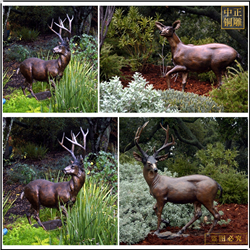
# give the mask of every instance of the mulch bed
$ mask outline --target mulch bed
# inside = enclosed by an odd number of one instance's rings
[[[161,71],[160,66],[157,66],[152,64],[147,67],[147,69],[141,72],[143,76],[148,82],[148,83],[153,85],[155,89],[160,90],[164,90],[168,89],[166,78],[161,76]],[[191,76],[188,76],[186,85],[185,90],[185,92],[191,92],[200,95],[207,95],[209,91],[213,90],[212,89],[212,85],[209,81],[203,82],[198,80]],[[135,71],[132,71],[130,67],[125,67],[121,69],[122,73],[122,76],[121,81],[124,87],[127,87],[129,82],[133,79],[133,74],[134,76]],[[180,73],[177,78],[177,80],[175,76],[174,77],[170,79],[171,87],[171,89],[182,91],[182,78]],[[213,84],[216,86],[218,85]]]

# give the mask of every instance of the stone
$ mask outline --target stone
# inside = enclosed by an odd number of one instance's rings
[[[181,234],[173,233],[169,231],[165,231],[167,232],[160,233],[157,235],[159,238],[164,239],[173,239],[179,237],[187,237],[190,235],[188,234]]]
[[[35,94],[38,100],[43,100],[47,99],[51,97],[51,92],[49,91],[43,91],[45,92],[41,92],[35,93]],[[26,96],[29,98],[32,98],[32,96],[30,95]]]
[[[47,231],[57,229],[57,228],[62,226],[62,223],[60,219],[55,219],[57,220],[52,220],[44,222],[42,222],[42,223],[46,229]],[[37,227],[35,228],[41,227],[37,224],[34,224],[33,227]]]

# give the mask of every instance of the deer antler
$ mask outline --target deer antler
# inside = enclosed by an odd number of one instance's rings
[[[162,147],[156,151],[155,152],[153,156],[156,157],[160,151],[161,151],[167,147],[175,144],[175,141],[173,135],[172,136],[172,142],[168,143],[169,135],[169,125],[167,125],[167,129],[164,128],[160,122],[160,126],[166,131],[166,138],[164,143]]]
[[[145,128],[149,121],[147,121],[142,127],[138,127],[137,132],[136,132],[134,140],[135,144],[145,159],[146,158],[148,157],[148,156],[146,152],[142,150],[138,143],[139,141],[140,136],[143,129]]]
[[[83,138],[84,146],[83,146],[77,142],[76,137],[77,139],[77,136],[81,133],[79,132],[75,137],[75,135],[71,130],[71,136],[72,140],[67,137],[66,138],[68,141],[72,143],[72,147],[71,150],[67,148],[67,147],[63,145],[65,134],[64,132],[63,135],[61,143],[58,139],[59,144],[71,154],[74,160],[76,160],[76,156],[74,154],[74,146],[76,145],[80,147],[86,151],[86,138],[89,131],[88,128],[86,133],[85,134],[81,127],[80,128],[80,129],[83,135]]]
[[[63,24],[66,19],[66,17],[63,22],[60,18],[59,16],[59,22],[60,24],[55,23],[60,29],[60,31],[63,29],[70,33],[71,35],[71,28],[72,26],[71,25],[74,18],[74,16],[72,16],[71,20],[68,15],[69,14],[66,14],[69,21],[69,29],[68,29],[63,25],[65,24]]]
[[[62,29],[63,29],[70,33],[71,35],[72,22],[74,18],[74,16],[72,16],[71,20],[68,15],[69,14],[66,14],[69,21],[69,29],[67,29],[64,25],[64,21],[65,23],[66,18],[62,21],[60,17],[58,18],[59,22],[59,24],[58,24],[55,22],[56,25],[60,28],[59,33],[55,31],[52,27],[53,27],[54,19],[52,19],[52,21],[51,26],[48,25],[49,28],[56,34],[57,34],[61,41],[61,42],[65,42],[64,41],[61,35],[62,31]]]

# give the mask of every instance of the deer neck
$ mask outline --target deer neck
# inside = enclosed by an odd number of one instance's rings
[[[147,183],[150,188],[151,189],[155,187],[153,186],[156,186],[159,180],[160,176],[158,173],[151,170],[148,170],[144,168],[143,170],[143,174],[145,179]]]
[[[178,45],[181,44],[182,44],[182,43],[178,36],[174,33],[173,34],[173,35],[169,37],[167,37],[167,39],[171,47],[172,56],[173,54],[174,56],[174,54],[176,50]]]
[[[71,178],[69,185],[70,183],[70,187],[72,196],[77,196],[78,193],[82,187],[85,181],[85,173],[79,172],[78,175],[76,175],[72,176],[72,180]]]
[[[60,55],[58,59],[58,65],[61,71],[65,71],[64,70],[68,64],[71,58],[71,52],[67,50],[64,54],[60,54]]]

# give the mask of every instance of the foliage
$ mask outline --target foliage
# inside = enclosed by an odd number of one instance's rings
[[[86,59],[83,59],[77,56],[71,58],[71,60],[65,70],[63,77],[57,85],[56,89],[55,94],[51,99],[51,105],[54,112],[75,112],[79,113],[86,112],[97,112],[98,104],[97,76],[98,71],[94,69],[90,62]]]
[[[29,57],[31,57],[33,54],[32,50],[27,46],[25,46],[18,44],[14,44],[4,49],[4,52],[6,61],[13,61],[13,60],[21,62]]]
[[[126,16],[123,15],[124,11],[120,8],[116,8],[116,9],[109,27],[108,37],[119,38],[119,42],[118,45],[121,50],[125,50],[129,57],[130,65],[133,71],[138,70],[142,70],[145,68],[148,61],[150,57],[153,52],[154,34],[155,26],[155,21],[159,19],[157,16],[155,20],[154,18],[141,15],[138,10],[139,7],[131,6]]]
[[[144,178],[143,178],[141,165],[128,163],[120,164],[119,173],[120,182],[119,191],[119,225],[120,241],[129,244],[134,244],[144,239],[151,230],[156,230],[157,224],[157,217],[153,210],[153,206],[156,200],[149,194],[149,188]],[[163,209],[162,218],[169,220],[171,226],[183,227],[193,216],[193,206],[189,204],[179,204],[167,203]],[[164,172],[159,171],[159,174],[176,177],[176,174],[172,174],[165,169]],[[211,214],[202,205],[202,212],[204,216]],[[193,225],[197,230],[200,226],[201,220],[197,220]],[[229,223],[227,222],[223,221],[223,223]]]
[[[185,154],[181,154],[181,155],[174,156],[173,158],[169,158],[165,164],[166,165],[167,165],[169,171],[178,173],[178,176],[184,176],[188,175],[197,174],[198,170],[198,165],[196,161],[194,161],[193,157],[189,157]]]
[[[123,86],[120,81],[118,77],[114,77],[108,82],[102,82],[100,85],[100,112],[129,112],[131,113],[136,112],[176,112],[176,110],[169,108],[161,97],[162,91],[153,90],[153,85],[150,84],[146,86],[147,83],[140,73],[136,72],[133,77],[135,79],[131,82],[130,82],[128,87],[123,89]]]
[[[3,87],[7,84],[14,73],[14,72],[10,75],[6,74],[8,73],[8,69],[7,67],[3,73]]]
[[[219,112],[223,112],[223,106],[218,104],[209,97],[204,96],[200,96],[196,94],[187,92],[175,91],[177,90],[170,89],[162,93],[162,99],[172,105],[169,107],[176,108],[180,112],[185,113],[183,112],[193,113],[191,112],[204,113]]]
[[[86,181],[84,186],[78,194],[76,202],[71,210],[68,210],[68,218],[61,217],[62,221],[66,219],[66,225],[62,229],[62,237],[64,244],[69,245],[116,245],[118,240],[117,223],[117,195],[111,195],[111,189],[100,180],[90,177]]]
[[[235,158],[238,153],[236,150],[225,150],[223,144],[217,141],[216,145],[208,144],[207,149],[205,150],[200,150],[196,153],[196,157],[200,160],[199,169],[199,174],[203,174],[208,176],[214,179],[223,187],[223,192],[222,203],[228,203],[247,204],[248,200],[248,180],[247,176],[244,172],[238,171],[238,164]]]
[[[25,184],[26,184],[33,180],[38,178],[39,176],[39,172],[35,166],[33,165],[24,164],[20,163],[17,163],[7,170],[7,172],[8,178],[7,183],[12,183],[19,182]]]
[[[108,82],[101,82],[100,87],[100,112],[131,112],[129,113],[137,112],[151,112],[155,113],[182,112],[219,112],[223,111],[223,107],[218,105],[210,98],[192,93],[183,92],[172,90],[160,91],[162,90],[154,90],[152,85],[147,83],[140,73],[136,72],[133,77],[135,80],[129,83],[128,87],[124,88],[118,77],[114,77]]]
[[[112,189],[112,192],[116,193],[118,188],[117,177],[117,170],[118,166],[117,161],[114,156],[110,153],[105,152],[100,150],[98,154],[93,153],[89,153],[84,159],[84,166],[86,170],[89,174],[95,178],[99,179],[100,181],[104,182],[105,185],[109,185]],[[89,160],[92,159],[95,157],[95,159],[91,161]]]
[[[16,200],[16,198],[12,200],[10,200],[11,193],[9,191],[8,194],[4,196],[4,191],[3,193],[3,199],[2,208],[3,206],[2,213],[2,217],[4,218],[9,209],[13,206],[13,204]]]
[[[35,160],[40,160],[44,158],[48,150],[47,148],[41,145],[37,145],[37,144],[31,142],[27,142],[27,143],[19,147],[19,150],[21,154],[23,157],[24,158]]]
[[[239,70],[229,67],[230,69],[235,71],[237,73],[230,72],[230,75],[228,79],[224,79],[226,82],[219,88],[221,89],[215,89],[215,88],[211,91],[209,93],[210,97],[216,102],[220,105],[224,105],[224,112],[248,112],[248,71],[244,71],[240,64],[237,61],[237,65],[239,69]]]
[[[128,60],[123,57],[124,56],[119,56],[115,53],[114,55],[112,52],[112,50],[113,46],[107,43],[104,43],[101,50],[100,59],[100,79],[103,80],[107,80],[111,78],[113,76],[119,76],[122,74],[121,73],[120,69],[128,64]]]
[[[38,228],[33,227],[29,224],[28,223],[24,223],[24,219],[26,221],[28,220],[25,218],[21,218],[21,221],[19,218],[19,222],[14,223],[12,228],[8,232],[8,234],[3,237],[3,245],[57,245],[61,243],[58,236],[58,230],[49,231],[49,232],[40,227]]]
[[[93,65],[94,69],[97,69],[98,65],[98,46],[97,41],[93,36],[85,34],[80,35],[82,36],[74,36],[71,40],[70,44],[70,48],[72,52],[72,54],[77,55],[78,59],[77,57],[78,60],[83,60],[84,63],[87,60]],[[75,40],[77,40],[77,42],[72,42]]]
[[[20,90],[16,90],[9,95],[5,96],[6,100],[6,102],[3,106],[3,112],[6,113],[10,112],[11,113],[34,113],[47,112],[51,112],[50,104],[50,100],[37,101],[35,98],[27,98],[27,96],[24,96],[22,90],[18,89]]]
[[[39,35],[40,32],[36,30],[27,28],[28,27],[22,27],[22,28],[15,31],[15,32],[17,36],[18,38],[19,36],[19,40],[24,40],[26,42],[31,42],[36,40]]]

